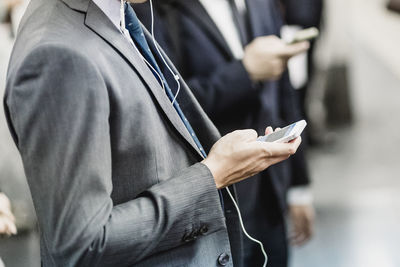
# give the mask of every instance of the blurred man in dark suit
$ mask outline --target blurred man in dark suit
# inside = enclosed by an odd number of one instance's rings
[[[299,26],[303,28],[315,27],[319,28],[321,27],[323,7],[323,0],[280,0],[282,5],[283,16],[285,21],[288,25],[294,25]],[[306,84],[297,90],[299,96],[300,106],[302,110],[303,115],[307,117],[306,106],[306,98],[307,96],[309,83],[307,82]],[[311,41],[310,49],[307,55],[308,59],[307,69],[308,73],[308,82],[312,78],[314,67],[313,56],[315,41]]]
[[[274,0],[262,1],[198,0],[157,1],[158,17],[155,21],[155,38],[169,48],[170,55],[207,113],[223,134],[233,129],[251,127],[262,133],[262,126],[266,123],[276,126],[286,125],[301,118],[299,106],[294,91],[289,82],[286,66],[288,59],[308,49],[308,42],[287,46],[278,36],[282,22],[279,9]],[[303,153],[300,150],[300,154],[289,161],[274,167],[252,179],[238,184],[237,189],[242,213],[249,233],[263,242],[269,255],[269,266],[287,266],[287,233],[285,225],[285,216],[288,202],[295,228],[294,243],[301,244],[311,237],[313,214],[310,192],[308,191],[309,177]],[[256,266],[262,264],[263,258],[256,245],[245,239],[245,266]],[[148,7],[136,8],[139,16],[150,29],[151,23]],[[288,188],[292,189],[287,197]]]

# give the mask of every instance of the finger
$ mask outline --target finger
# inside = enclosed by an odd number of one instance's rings
[[[3,219],[4,226],[3,228],[3,232],[8,235],[16,234],[17,232],[16,226],[15,225],[12,221],[7,218]]]
[[[301,53],[306,52],[310,47],[310,43],[307,41],[303,41],[305,42],[301,42],[293,44],[286,45],[282,48],[280,52],[278,52],[278,56],[285,58],[290,58]]]
[[[3,221],[2,217],[0,217],[0,234],[5,234],[6,232],[6,224],[4,220]]]
[[[256,131],[252,129],[248,129],[244,130],[241,130],[242,133],[244,138],[248,140],[256,140],[258,137],[258,135]]]
[[[295,246],[301,246],[305,244],[308,240],[305,236],[301,234],[301,235],[296,236],[296,238],[292,240],[292,244]]]
[[[296,138],[291,140],[292,141],[287,142],[290,143],[294,143],[298,140],[300,140],[300,143],[302,141],[301,138],[301,136],[300,136]]]
[[[297,241],[296,239],[298,245],[302,245],[306,243],[311,239],[312,233],[311,224],[308,216],[306,215],[308,214],[303,214],[305,215],[300,218],[301,222],[301,228],[298,230],[301,231],[301,239],[300,237]]]
[[[18,234],[17,233],[17,230],[16,225],[12,222],[10,221],[9,225],[8,229],[9,227],[9,234],[14,235]]]
[[[288,144],[277,143],[265,142],[260,144],[260,150],[264,152],[264,156],[270,160],[283,158],[287,158],[291,155],[290,146],[288,146]]]
[[[282,128],[278,127],[274,129],[276,130],[274,132],[281,130],[281,129]]]
[[[298,218],[297,223],[298,221],[296,232],[295,244],[298,245],[299,245],[305,242],[306,238],[307,238],[305,233],[304,224],[303,220],[300,218]]]
[[[298,137],[294,139],[289,142],[288,144],[292,146],[292,149],[295,151],[291,154],[295,154],[298,148],[302,142],[302,138],[300,137]]]
[[[311,239],[313,235],[314,230],[313,227],[313,219],[309,217],[307,217],[305,222],[305,229],[304,233],[307,239],[307,241]]]
[[[297,246],[304,242],[304,238],[305,238],[302,232],[297,229],[293,229],[291,234],[289,238],[291,245]],[[292,226],[295,228],[297,228],[294,225]]]
[[[237,130],[229,134],[228,135],[232,136],[230,137],[234,136],[234,139],[238,140],[247,141],[253,141],[257,139],[258,137],[258,135],[256,131],[252,129],[246,129],[244,130]]]
[[[2,215],[8,218],[13,221],[15,221],[15,217],[11,211],[12,210],[6,209],[2,211]]]
[[[296,233],[292,234],[290,237],[290,241],[291,245],[297,245],[302,238],[301,235],[302,234]]]
[[[289,238],[290,244],[293,246],[297,246],[297,240],[298,236],[296,235],[291,235]]]
[[[273,128],[270,126],[268,126],[265,131],[265,135],[267,135],[273,132]]]
[[[5,209],[10,209],[10,202],[8,198],[4,193],[0,193],[0,211],[7,210]]]
[[[12,222],[16,222],[14,221],[16,220],[14,215],[13,214],[12,212],[11,214],[11,210],[10,212],[7,216],[9,217]]]
[[[305,237],[308,238],[310,237],[311,229],[310,231],[310,226],[309,222],[307,218],[303,218],[302,231]]]
[[[288,157],[293,154],[296,153],[297,149],[301,142],[301,138],[300,140],[295,140],[294,142],[290,143],[280,143],[264,142],[260,144],[261,147],[264,151],[267,157],[271,158],[275,157],[277,158],[284,157]]]

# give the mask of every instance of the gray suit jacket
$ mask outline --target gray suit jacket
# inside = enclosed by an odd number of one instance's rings
[[[5,107],[10,129],[21,154],[38,218],[41,236],[41,254],[43,266],[212,266],[230,256],[227,266],[232,265],[229,232],[233,251],[238,249],[233,241],[237,236],[236,213],[228,209],[226,217],[223,213],[213,177],[206,166],[200,163],[202,157],[187,130],[155,78],[129,43],[95,4],[88,0],[32,0],[22,22],[9,67],[5,100]],[[185,84],[177,101],[184,103],[184,111],[207,151],[218,138],[219,134]]]

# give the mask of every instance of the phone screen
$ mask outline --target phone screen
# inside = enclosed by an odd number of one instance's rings
[[[319,34],[319,30],[317,28],[313,27],[311,28],[310,28],[298,31],[295,35],[292,40],[288,42],[290,44],[310,40],[317,38]]]
[[[273,142],[282,138],[285,137],[290,134],[291,130],[295,127],[296,123],[294,123],[280,130],[263,137],[259,140],[262,141],[269,142]]]
[[[307,125],[307,123],[304,119],[294,123],[287,126],[280,130],[274,132],[270,134],[257,138],[257,141],[268,142],[280,142],[282,143],[289,142],[299,136]]]

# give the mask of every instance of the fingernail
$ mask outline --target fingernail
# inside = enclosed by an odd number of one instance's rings
[[[11,225],[11,233],[14,235],[18,234],[17,233],[17,229],[15,225]]]

